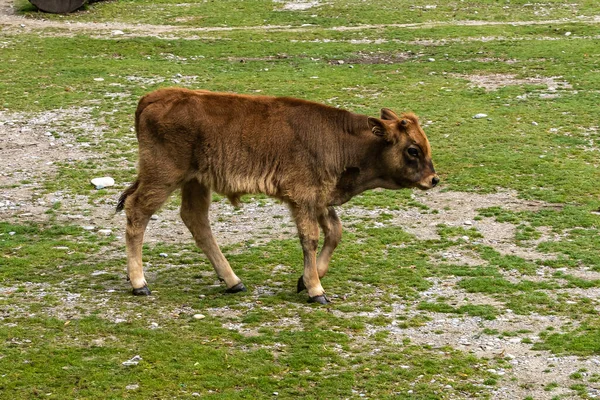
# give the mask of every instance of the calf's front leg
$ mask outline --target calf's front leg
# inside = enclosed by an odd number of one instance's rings
[[[319,277],[319,273],[317,267],[317,256],[316,258],[319,234],[319,229],[316,215],[307,208],[294,207],[292,210],[297,227],[300,241],[303,250],[304,262],[304,268],[302,280],[305,288],[307,289],[309,297],[309,302],[316,302],[322,304],[326,304],[330,301],[325,297],[324,290],[321,285]]]
[[[324,241],[323,246],[317,258],[317,267],[319,278],[323,278],[328,270],[330,261],[334,251],[341,240],[342,232],[342,225],[333,207],[328,207],[318,214],[318,222],[324,234]],[[303,279],[303,275],[298,279],[297,288],[298,293],[306,289]]]

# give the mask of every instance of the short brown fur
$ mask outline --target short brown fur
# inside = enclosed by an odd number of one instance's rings
[[[135,121],[139,148],[139,172],[137,180],[121,196],[117,209],[125,208],[127,216],[126,238],[128,261],[128,274],[135,292],[143,289],[148,293],[142,269],[141,251],[144,232],[151,215],[157,211],[175,189],[182,188],[182,219],[229,289],[243,287],[216,244],[208,222],[208,212],[212,191],[225,195],[236,205],[241,195],[248,193],[264,193],[288,204],[296,223],[304,254],[304,272],[298,289],[306,288],[311,299],[321,302],[325,299],[320,280],[327,271],[330,258],[341,237],[341,224],[332,206],[344,203],[363,191],[379,187],[393,189],[413,187],[429,189],[439,182],[432,163],[430,145],[415,114],[403,114],[400,118],[390,109],[382,109],[380,120],[300,99],[218,93],[175,88],[156,90],[143,97],[138,104]],[[320,254],[316,256],[320,225],[326,240]]]

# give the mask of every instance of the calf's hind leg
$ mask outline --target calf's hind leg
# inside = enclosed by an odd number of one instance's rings
[[[231,293],[246,291],[245,287],[241,281],[232,270],[227,260],[221,252],[211,231],[208,215],[211,199],[211,194],[210,189],[199,183],[196,179],[186,183],[182,189],[182,196],[181,215],[182,219],[192,234],[198,246],[205,254],[213,266],[219,278],[224,281],[227,287],[226,292]]]
[[[151,216],[158,210],[175,188],[175,186],[161,186],[151,182],[138,181],[122,195],[127,218],[126,231],[127,265],[127,274],[133,288],[133,295],[149,295],[150,293],[144,276],[142,262],[142,250],[144,235],[147,225]]]
[[[342,225],[333,207],[328,207],[325,211],[318,215],[318,220],[319,224],[324,234],[324,243],[316,262],[319,278],[323,278],[328,270],[330,261],[333,253],[341,239],[342,233]],[[298,279],[297,288],[298,293],[306,289],[303,279],[303,275]]]

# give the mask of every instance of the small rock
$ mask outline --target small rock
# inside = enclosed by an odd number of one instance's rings
[[[483,113],[479,113],[475,115],[474,114],[473,119],[480,119],[488,117],[486,116],[488,115]]]
[[[110,33],[112,33],[112,35],[124,35],[124,32],[121,30],[114,30]]]
[[[104,81],[104,78],[95,78],[92,80],[99,82]]]
[[[565,33],[565,36],[571,36],[572,33],[569,31]]]
[[[142,360],[142,357],[138,355],[137,355],[126,361],[122,362],[122,365],[127,366],[132,366],[137,365],[140,363],[138,362]]]
[[[168,256],[168,254],[166,253],[160,253],[159,256],[165,258],[169,257]]]
[[[460,238],[468,242],[470,238],[467,236],[463,236]]]
[[[159,327],[159,324],[155,322],[152,322],[150,325],[151,330],[152,329],[155,329]]]
[[[95,178],[91,180],[91,182],[98,190],[106,187],[113,186],[115,183],[114,179],[110,177],[103,177],[99,178]]]
[[[433,58],[428,58],[428,61],[431,62],[435,62],[435,59]]]
[[[464,221],[464,225],[469,225],[467,226],[473,225],[473,222],[469,220],[465,220],[467,221]]]
[[[194,314],[193,317],[195,319],[200,320],[205,318],[205,315],[201,314]]]
[[[17,233],[13,231],[9,232],[10,237],[11,236],[13,236]]]
[[[130,384],[132,385],[127,385],[126,388],[128,390],[136,390],[140,387],[139,386],[138,384]]]
[[[343,60],[338,60],[337,63],[338,65],[342,65],[346,62]]]
[[[112,230],[108,229],[101,229],[97,231],[99,232],[97,233],[108,236],[112,234]]]
[[[82,228],[87,231],[92,231],[97,228],[94,226],[83,226]]]
[[[278,396],[279,393],[277,392],[273,392],[273,393],[274,396]]]
[[[539,125],[536,121],[532,121],[532,123],[530,123],[534,126],[538,126]]]

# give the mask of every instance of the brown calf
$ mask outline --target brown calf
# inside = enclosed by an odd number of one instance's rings
[[[221,252],[211,231],[208,215],[212,191],[225,195],[236,206],[240,196],[247,193],[263,193],[281,200],[288,205],[296,223],[304,255],[304,271],[298,282],[298,291],[307,289],[310,302],[328,303],[319,279],[327,273],[330,259],[341,238],[342,227],[333,207],[344,203],[365,190],[376,188],[397,189],[415,187],[426,190],[435,186],[439,180],[433,166],[429,142],[414,114],[404,114],[399,118],[393,111],[383,108],[379,119],[299,99],[217,93],[174,88],[154,91],[141,99],[136,112],[136,128],[139,145],[139,172],[137,180],[122,194],[116,210],[125,208],[127,217],[126,237],[128,275],[136,295],[150,295],[142,270],[142,242],[148,221],[175,189],[182,188],[181,217],[230,293],[247,290]],[[324,233],[324,245],[317,257],[319,225]]]

